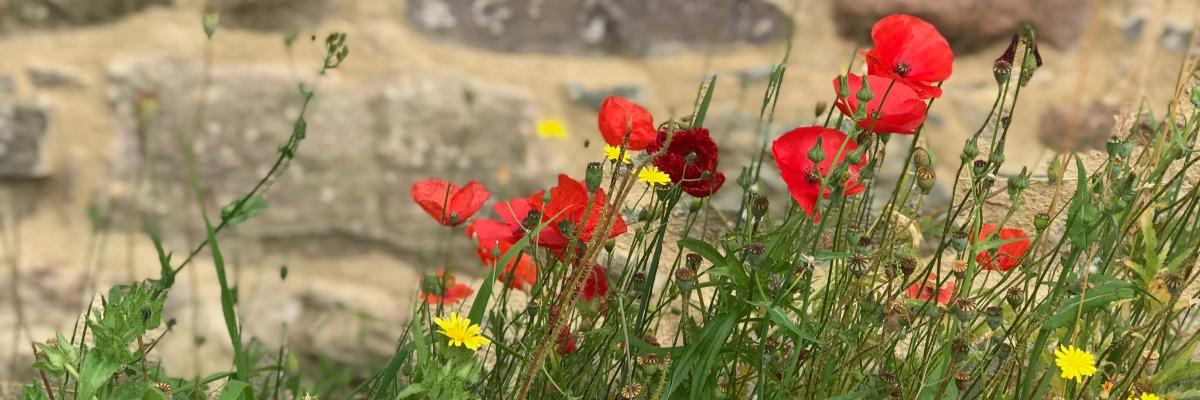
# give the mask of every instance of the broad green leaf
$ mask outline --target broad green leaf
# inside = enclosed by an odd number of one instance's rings
[[[248,383],[238,380],[231,379],[226,384],[218,398],[218,400],[253,400],[254,398],[253,392],[251,387]]]
[[[235,200],[221,209],[221,219],[229,225],[237,225],[263,212],[267,207],[267,202],[264,197],[257,195],[246,199],[240,198]]]
[[[89,356],[86,358],[80,371],[79,382],[79,386],[76,399],[81,400],[90,400],[94,398],[98,389],[106,385],[112,376],[121,367],[122,362],[105,357],[105,355],[97,352],[89,352]]]
[[[683,239],[678,242],[678,246],[696,253],[697,254],[714,265],[721,265],[726,264],[726,260],[715,247],[704,241],[696,239]]]
[[[713,75],[701,89],[704,90],[704,94],[694,113],[694,117],[691,124],[691,128],[695,128],[702,127],[712,99],[714,89],[716,85],[717,76]]]
[[[1138,294],[1132,286],[1125,282],[1113,280],[1087,290],[1083,295],[1083,313],[1085,314],[1095,309],[1107,306],[1112,303],[1133,298]],[[1068,297],[1063,301],[1058,310],[1042,327],[1046,330],[1051,330],[1066,326],[1075,320],[1079,314],[1081,300],[1079,295]]]

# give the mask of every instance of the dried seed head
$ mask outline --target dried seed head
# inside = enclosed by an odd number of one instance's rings
[[[1008,304],[1015,310],[1020,307],[1024,300],[1024,294],[1022,289],[1014,286],[1007,291],[1005,298]]]
[[[915,164],[918,168],[918,170],[922,168],[931,168],[933,165],[932,158],[927,150],[923,147],[917,147],[913,153],[912,159]]]
[[[963,278],[967,269],[968,263],[964,260],[957,259],[951,262],[951,267],[952,273],[956,278],[961,279]]]
[[[164,394],[166,398],[171,398],[172,394],[172,390],[170,384],[166,382],[158,382],[153,386],[158,390]]]
[[[966,389],[971,380],[971,376],[969,372],[965,370],[960,370],[954,375],[956,387],[961,391]]]
[[[685,257],[685,264],[686,268],[693,270],[697,270],[702,259],[701,256],[695,253],[688,253]]]
[[[624,386],[621,390],[621,394],[622,398],[627,399],[634,399],[639,397],[642,391],[642,385],[638,383],[634,382]]]
[[[654,365],[659,364],[659,356],[652,354],[644,354],[646,355],[641,355],[636,358],[636,363],[641,366]]]
[[[954,308],[957,316],[960,321],[965,323],[970,321],[974,318],[975,305],[973,300],[968,298],[960,298],[954,302]]]
[[[985,321],[991,329],[995,330],[1000,328],[1003,322],[1003,312],[1001,307],[992,305],[984,309]]]
[[[933,169],[929,168],[919,168],[917,171],[917,184],[922,193],[926,194],[930,193],[936,182],[936,175]]]
[[[870,260],[866,255],[856,253],[856,254],[851,255],[847,261],[847,265],[851,273],[856,277],[860,278],[866,274],[868,264]]]
[[[756,218],[763,218],[767,214],[769,207],[769,200],[766,196],[762,195],[755,195],[753,200],[751,209],[752,215]]]
[[[912,256],[907,255],[899,258],[899,265],[900,269],[906,278],[914,272],[917,265],[917,260]]]

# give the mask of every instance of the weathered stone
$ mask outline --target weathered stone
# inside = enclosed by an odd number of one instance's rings
[[[1039,41],[1062,49],[1074,44],[1083,32],[1091,2],[1084,0],[1052,0],[1033,2],[1018,0],[1004,0],[986,1],[964,0],[927,1],[921,0],[838,0],[833,2],[833,12],[838,32],[844,36],[870,43],[870,30],[875,21],[884,16],[897,13],[912,14],[929,21],[946,37],[951,46],[957,50],[967,52],[979,49],[1000,40],[1006,40],[1019,30],[1022,24],[1029,21],[1033,22]]]
[[[564,90],[567,96],[572,102],[586,107],[592,110],[598,111],[602,105],[605,99],[611,96],[618,96],[627,98],[637,102],[641,102],[645,100],[644,96],[646,91],[644,87],[637,85],[624,85],[601,88],[587,88],[577,83],[569,82],[564,85]]]
[[[261,31],[299,31],[311,28],[318,24],[330,7],[330,0],[209,0],[209,9],[219,13],[222,26],[234,28]]]
[[[1088,105],[1079,106],[1073,113],[1072,106],[1068,105],[1051,104],[1040,114],[1037,133],[1040,141],[1046,148],[1056,152],[1077,152],[1087,150],[1104,150],[1106,141],[1111,137],[1119,107],[1115,104],[1097,100]]]
[[[36,105],[24,104],[0,103],[0,178],[40,178],[47,174],[44,158],[44,143],[51,114],[49,110]]]
[[[36,87],[46,89],[75,88],[80,88],[85,86],[84,80],[79,72],[71,70],[66,68],[54,66],[34,66],[26,69],[26,74],[29,81]]]
[[[503,176],[498,171],[524,166],[526,144],[532,136],[533,105],[526,93],[447,78],[407,77],[353,88],[325,80],[306,114],[307,132],[298,156],[269,188],[267,211],[251,222],[238,227],[239,234],[275,239],[349,237],[401,251],[429,250],[446,237],[443,229],[410,202],[409,191],[412,183],[419,178],[437,177],[460,181],[476,179],[487,185],[531,189],[521,177]],[[191,62],[151,61],[111,67],[112,102],[124,140],[116,168],[118,180],[128,186],[140,167],[149,181],[141,189],[143,211],[157,218],[168,232],[177,232],[198,220],[196,214],[179,210],[191,202],[186,160],[179,144],[181,134],[188,135],[197,155],[200,180],[211,209],[227,204],[249,190],[277,159],[277,149],[291,133],[302,103],[297,87],[286,70],[222,67],[212,71],[212,84],[201,97],[199,66]],[[136,103],[145,96],[156,98],[156,113],[143,128],[145,143],[139,143]],[[198,131],[196,114],[202,99],[208,104]]]
[[[0,22],[6,30],[29,27],[48,28],[89,25],[110,22],[126,15],[134,13],[152,5],[170,5],[173,0],[11,0],[0,4]]]
[[[408,3],[407,15],[417,29],[432,37],[496,51],[565,54],[619,54],[646,55],[668,51],[672,48],[702,48],[708,45],[728,45],[740,43],[760,43],[786,37],[789,19],[779,8],[765,0],[608,0],[604,1],[574,0],[413,0]]]

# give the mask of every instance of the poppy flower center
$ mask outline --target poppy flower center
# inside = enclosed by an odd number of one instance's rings
[[[911,67],[908,63],[904,62],[899,62],[895,65],[894,72],[901,77],[906,77],[911,71]]]
[[[814,185],[819,183],[821,178],[820,174],[816,168],[810,168],[805,171],[805,175],[806,181],[810,184],[814,184]]]

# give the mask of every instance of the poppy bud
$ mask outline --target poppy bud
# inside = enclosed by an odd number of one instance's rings
[[[1037,231],[1040,232],[1044,231],[1048,226],[1050,222],[1050,215],[1045,212],[1038,212],[1034,217],[1034,226]]]
[[[1115,137],[1110,137],[1105,144],[1105,148],[1107,153],[1110,158],[1118,156],[1118,152],[1120,147],[1121,141]]]
[[[592,162],[587,164],[585,178],[585,182],[589,193],[595,193],[599,188],[603,179],[603,164],[599,162]]]
[[[1008,304],[1015,310],[1020,307],[1024,300],[1024,294],[1022,289],[1018,287],[1011,287],[1007,292],[1005,298]]]
[[[1001,144],[996,147],[1002,151],[992,151],[989,155],[988,161],[993,167],[998,168],[1003,162],[1005,158],[1002,149],[1003,149],[1002,144],[1004,143],[999,143]]]
[[[1023,64],[1021,69],[1018,84],[1022,87],[1026,86],[1031,79],[1038,66],[1035,57],[1024,57]]]
[[[841,99],[845,99],[849,97],[850,91],[848,81],[848,77],[845,75],[839,75],[838,80],[837,96]],[[865,86],[870,86],[868,85],[862,85]]]
[[[917,170],[917,184],[923,194],[929,194],[935,183],[935,171],[926,167],[922,167]]]
[[[932,168],[932,160],[931,156],[927,150],[923,147],[917,147],[914,151],[912,157],[913,161],[918,168]]]
[[[745,250],[746,254],[746,260],[753,266],[757,266],[761,264],[764,258],[766,250],[765,246],[761,243],[756,242],[748,245]]]
[[[1196,107],[1200,108],[1200,85],[1196,85],[1191,89],[1190,102]]]
[[[818,101],[815,106],[814,111],[814,116],[818,117],[825,113],[828,107],[828,103],[824,101]]]
[[[751,211],[752,215],[756,218],[763,218],[767,214],[769,207],[769,200],[766,196],[760,195],[755,195],[751,207]]]
[[[1062,165],[1059,157],[1055,156],[1048,165],[1047,170],[1048,179],[1050,183],[1056,183],[1059,179],[1063,171]]]
[[[701,260],[701,256],[695,253],[688,253],[685,257],[685,265],[688,269],[697,270],[700,264]]]
[[[855,95],[856,99],[859,100],[860,104],[866,104],[874,98],[874,94],[870,89],[870,85],[865,82],[861,86],[859,91]]]
[[[818,164],[825,159],[825,154],[823,150],[822,142],[822,138],[818,136],[814,145],[808,152],[807,155],[808,159],[813,162]]]
[[[851,151],[846,153],[845,159],[850,161],[857,160],[862,160],[863,154],[866,150],[868,146],[861,146]]]
[[[965,250],[967,245],[967,236],[966,232],[959,230],[952,235],[951,240],[951,245],[956,251],[961,252]]]
[[[609,239],[605,240],[604,245],[605,250],[610,253],[612,252],[615,247],[616,243],[615,239]]]
[[[689,204],[689,212],[694,214],[700,210],[703,204],[701,199],[693,199]]]
[[[1008,193],[1010,198],[1017,198],[1029,185],[1029,179],[1027,169],[1023,167],[1021,172],[1008,180],[1007,185]]]
[[[960,156],[961,161],[964,163],[970,162],[972,160],[979,154],[979,149],[977,144],[974,139],[968,139],[965,143],[962,152]]]
[[[990,328],[994,330],[999,329],[1002,324],[1003,320],[1003,316],[1002,309],[998,306],[990,306],[984,309],[985,321]]]

